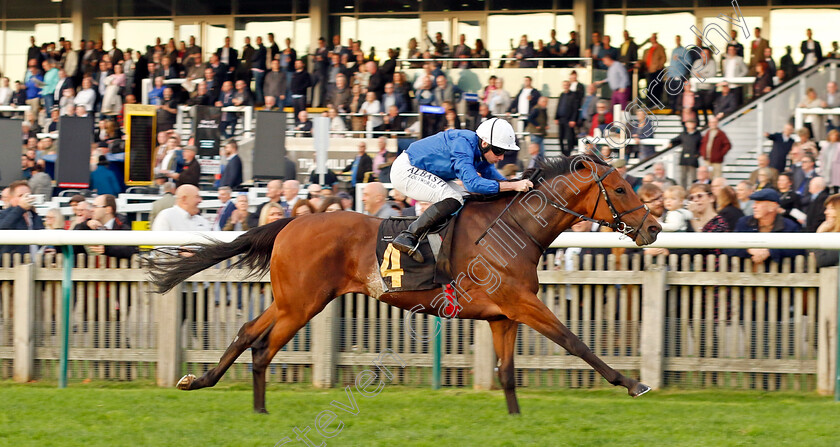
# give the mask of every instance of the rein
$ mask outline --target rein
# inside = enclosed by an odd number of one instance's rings
[[[591,222],[611,229],[626,236],[632,233],[638,233],[650,214],[650,210],[644,203],[638,206],[629,210],[619,213],[615,207],[603,183],[606,178],[616,170],[613,166],[601,176],[595,179],[601,192],[593,209],[591,216],[587,216],[570,209],[559,204],[554,201],[546,195],[544,195],[547,203],[556,209],[571,215],[578,219]],[[630,227],[620,218],[643,208],[647,211],[637,227]],[[603,197],[613,217],[613,222],[608,222],[604,220],[600,220],[593,218]],[[493,226],[505,215],[508,210],[517,200],[522,193],[520,191],[514,198],[491,223],[475,242],[476,245],[480,242]],[[536,245],[544,252],[546,248],[538,240],[525,229],[515,216],[510,215],[514,222],[529,238]],[[541,174],[541,170],[537,169],[528,180],[535,182]]]

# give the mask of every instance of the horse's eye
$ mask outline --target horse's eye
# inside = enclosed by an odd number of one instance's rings
[[[625,192],[624,188],[622,187],[620,187],[615,190],[617,194],[624,194]]]

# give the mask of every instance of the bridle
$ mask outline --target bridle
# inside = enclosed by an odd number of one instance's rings
[[[625,236],[634,233],[638,234],[644,223],[650,214],[650,209],[644,203],[634,208],[619,213],[615,207],[603,183],[606,178],[617,169],[611,166],[604,174],[596,178],[596,182],[601,192],[593,209],[591,216],[587,216],[563,206],[557,203],[547,196],[545,198],[548,204],[557,209],[573,216],[579,219],[597,224],[601,226],[609,228]],[[637,227],[633,228],[629,226],[620,218],[643,208],[647,211]],[[613,222],[608,222],[604,220],[599,220],[594,218],[602,197],[603,197],[613,217]]]

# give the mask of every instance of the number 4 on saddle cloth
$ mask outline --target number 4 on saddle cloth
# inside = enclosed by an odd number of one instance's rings
[[[376,254],[381,278],[386,292],[419,291],[443,287],[448,303],[441,313],[445,316],[452,317],[456,316],[460,308],[457,304],[454,290],[451,284],[450,262],[449,260],[454,223],[458,219],[456,214],[444,222],[438,227],[431,230],[421,241],[418,249],[424,258],[424,263],[418,263],[408,255],[399,251],[391,244],[392,240],[410,225],[415,218],[411,217],[407,218],[400,217],[385,219],[380,224],[377,237]]]

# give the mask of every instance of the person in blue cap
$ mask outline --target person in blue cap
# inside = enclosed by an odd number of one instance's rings
[[[800,225],[796,222],[783,216],[784,210],[779,206],[780,196],[776,190],[768,188],[754,192],[749,197],[753,202],[753,215],[740,218],[735,226],[734,232],[755,233],[796,233],[801,231]],[[755,263],[761,263],[769,259],[778,263],[784,258],[807,254],[803,249],[774,249],[754,248],[752,249],[732,249],[724,250],[725,255],[749,258]]]
[[[405,152],[398,156],[391,167],[391,182],[396,189],[412,199],[433,203],[426,211],[391,242],[396,249],[409,255],[417,262],[423,262],[423,257],[417,249],[424,233],[462,207],[465,193],[492,194],[505,191],[526,191],[534,186],[530,180],[509,181],[492,166],[501,160],[507,151],[519,151],[513,128],[506,120],[491,118],[481,124],[475,132],[468,130],[447,130],[412,143]],[[463,187],[453,181],[462,180]]]

